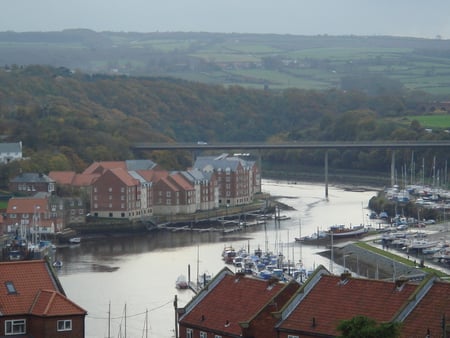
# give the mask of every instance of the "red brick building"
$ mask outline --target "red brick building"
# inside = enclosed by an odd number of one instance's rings
[[[62,199],[55,196],[49,196],[44,194],[44,196],[28,197],[14,197],[9,199],[4,221],[4,231],[9,233],[14,232],[32,233],[37,232],[40,237],[53,234],[57,231],[63,229],[63,213],[64,207]]]
[[[120,167],[107,170],[93,182],[92,186],[91,207],[91,212],[92,216],[101,217],[132,219],[136,219],[141,217],[141,206],[140,202],[141,186],[139,181],[131,176],[127,171]]]
[[[401,338],[448,337],[450,332],[450,283],[431,275],[419,282],[411,282],[404,278],[392,281],[358,278],[353,278],[349,273],[338,276],[331,274],[321,265],[301,286],[294,281],[287,284],[271,283],[238,274],[234,275],[226,268],[183,308],[179,310],[179,332],[181,338],[206,337],[223,338],[233,337],[286,338],[323,337],[337,337],[341,335],[337,328],[341,321],[349,320],[357,316],[365,316],[379,323],[399,323]]]
[[[252,203],[254,194],[261,191],[261,179],[259,169],[254,161],[247,161],[237,157],[225,154],[215,157],[212,156],[198,157],[193,167],[203,172],[215,173],[216,177],[219,196],[219,206],[238,206]]]
[[[0,262],[0,337],[26,337],[41,338],[85,338],[85,317],[87,312],[68,298],[52,269],[45,260],[30,260],[17,262]]]
[[[267,281],[248,277],[243,274],[233,274],[228,268],[224,268],[192,301],[179,311],[179,338],[212,337],[230,338],[235,337],[256,337],[261,338],[274,337],[275,333],[274,328],[276,320],[271,313],[280,309],[298,289],[300,285],[295,282],[284,284],[274,280]]]

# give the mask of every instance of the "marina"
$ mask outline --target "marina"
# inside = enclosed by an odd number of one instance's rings
[[[58,272],[62,284],[67,294],[79,304],[88,310],[86,321],[86,337],[106,337],[108,326],[108,309],[111,305],[111,331],[116,337],[124,327],[123,307],[127,306],[127,331],[129,336],[141,336],[145,314],[148,310],[149,335],[165,338],[174,337],[174,315],[173,300],[177,297],[178,306],[184,306],[194,295],[192,289],[176,289],[175,282],[180,275],[191,276],[191,282],[197,282],[198,276],[206,273],[213,278],[225,265],[237,273],[243,265],[226,264],[220,255],[226,247],[233,247],[236,251],[244,249],[252,253],[259,249],[263,252],[283,253],[285,260],[291,263],[293,267],[301,265],[308,273],[321,264],[337,275],[344,271],[344,265],[356,264],[355,254],[346,257],[345,263],[337,256],[333,264],[327,256],[319,254],[326,250],[326,244],[304,245],[295,241],[295,237],[316,232],[318,227],[320,231],[325,231],[333,224],[371,224],[374,229],[378,228],[378,220],[369,220],[369,210],[362,208],[377,191],[348,191],[335,187],[330,187],[328,199],[323,196],[323,185],[298,183],[290,185],[285,182],[263,180],[263,189],[293,209],[282,212],[291,218],[278,223],[273,219],[241,231],[224,234],[220,232],[200,232],[172,231],[156,232],[143,236],[111,236],[94,240],[84,239],[78,246],[68,245],[57,249],[57,256],[64,264]],[[361,253],[358,258],[364,260]]]

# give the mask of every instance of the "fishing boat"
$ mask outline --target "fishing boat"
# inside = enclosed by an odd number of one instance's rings
[[[333,238],[343,238],[360,236],[368,232],[368,229],[362,225],[351,227],[346,227],[343,225],[334,225],[329,228],[328,233],[329,235],[333,235]]]
[[[310,235],[306,236],[299,237],[295,237],[295,241],[297,242],[308,243],[306,242],[313,243],[324,242],[328,242],[330,237],[328,233],[323,231],[318,231]]]

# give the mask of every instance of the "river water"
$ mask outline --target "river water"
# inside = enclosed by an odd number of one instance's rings
[[[65,264],[58,272],[60,280],[68,297],[87,311],[86,324],[86,337],[150,337],[167,338],[174,337],[175,320],[173,303],[176,295],[179,307],[184,306],[195,295],[189,290],[179,290],[175,288],[175,281],[180,274],[188,275],[188,267],[190,267],[191,279],[196,280],[199,273],[217,274],[225,265],[220,256],[224,247],[230,245],[237,249],[244,248],[280,251],[291,261],[302,261],[306,269],[312,270],[320,264],[338,274],[343,267],[330,264],[329,260],[317,253],[325,249],[320,247],[301,245],[295,242],[295,237],[309,235],[320,229],[326,230],[332,224],[356,225],[363,223],[368,225],[367,206],[369,199],[375,195],[376,191],[354,192],[330,186],[327,200],[324,185],[300,183],[294,184],[281,181],[263,180],[263,191],[277,197],[279,201],[294,208],[280,213],[291,218],[276,225],[274,221],[268,221],[265,228],[262,224],[248,231],[224,235],[218,233],[164,232],[144,234],[137,236],[99,238],[95,240],[85,240],[78,246],[59,247],[55,255]]]

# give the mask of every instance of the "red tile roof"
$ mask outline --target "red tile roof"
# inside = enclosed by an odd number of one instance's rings
[[[285,284],[278,283],[270,285],[267,281],[260,280],[249,277],[238,277],[227,273],[220,282],[214,287],[207,291],[207,294],[189,311],[181,318],[180,323],[187,326],[199,326],[207,328],[214,331],[226,332],[227,334],[240,335],[242,331],[238,323],[250,321],[254,315],[258,312],[274,297],[278,294]]]
[[[406,303],[408,299],[419,286],[407,283],[398,289],[394,282],[353,278],[349,278],[342,282],[341,277],[332,275],[323,275],[317,283],[286,319],[279,325],[280,329],[293,330],[297,332],[304,331],[327,335],[338,335],[337,326],[341,320],[348,320],[358,315],[363,315],[380,322],[390,322]]]
[[[183,190],[194,190],[194,188],[192,184],[180,173],[175,173],[170,176],[170,177],[177,185],[183,188]]]
[[[127,170],[126,162],[124,161],[104,161],[100,162],[95,162],[93,163],[87,168],[83,171],[83,174],[92,174],[96,173],[97,174],[101,174],[105,172],[106,170],[110,169],[121,168],[125,170]]]
[[[101,175],[99,174],[77,174],[74,178],[72,185],[80,187],[84,187],[89,186]]]
[[[53,171],[49,172],[48,176],[52,179],[58,184],[67,185],[71,185],[73,181],[76,174],[74,171]]]
[[[168,176],[169,175],[167,171],[163,170],[139,170],[136,172],[146,180],[146,181],[151,182],[155,182],[159,180]]]
[[[447,323],[446,325],[450,328],[450,283],[439,281],[434,283],[432,287],[421,301],[417,305],[411,313],[406,318],[403,323],[401,333],[402,331],[401,337],[426,337],[428,329],[429,331],[430,337],[442,337],[442,322],[444,315]]]
[[[71,301],[60,293],[52,290],[40,290],[38,293],[30,311],[30,313],[39,316],[64,316],[85,314],[86,311]]]
[[[0,262],[0,314],[5,315],[26,314],[30,312],[51,315],[64,315],[77,313],[84,315],[85,311],[66,298],[63,290],[56,278],[52,273],[46,261],[42,260],[29,260],[31,261],[8,262]],[[16,292],[10,292],[7,287],[7,283],[11,283]]]
[[[110,169],[111,172],[122,181],[125,185],[130,186],[134,186],[139,185],[139,181],[131,176],[126,169],[120,168],[116,168],[114,169]]]
[[[65,185],[69,185],[81,187],[91,185],[92,183],[100,174],[96,173],[90,174],[77,174],[71,171],[51,171],[48,176],[52,179],[58,184]]]
[[[24,197],[20,198],[13,197],[8,201],[7,212],[8,214],[12,214],[27,213],[32,215],[39,210],[39,213],[44,213],[48,212],[48,200],[45,198]]]

